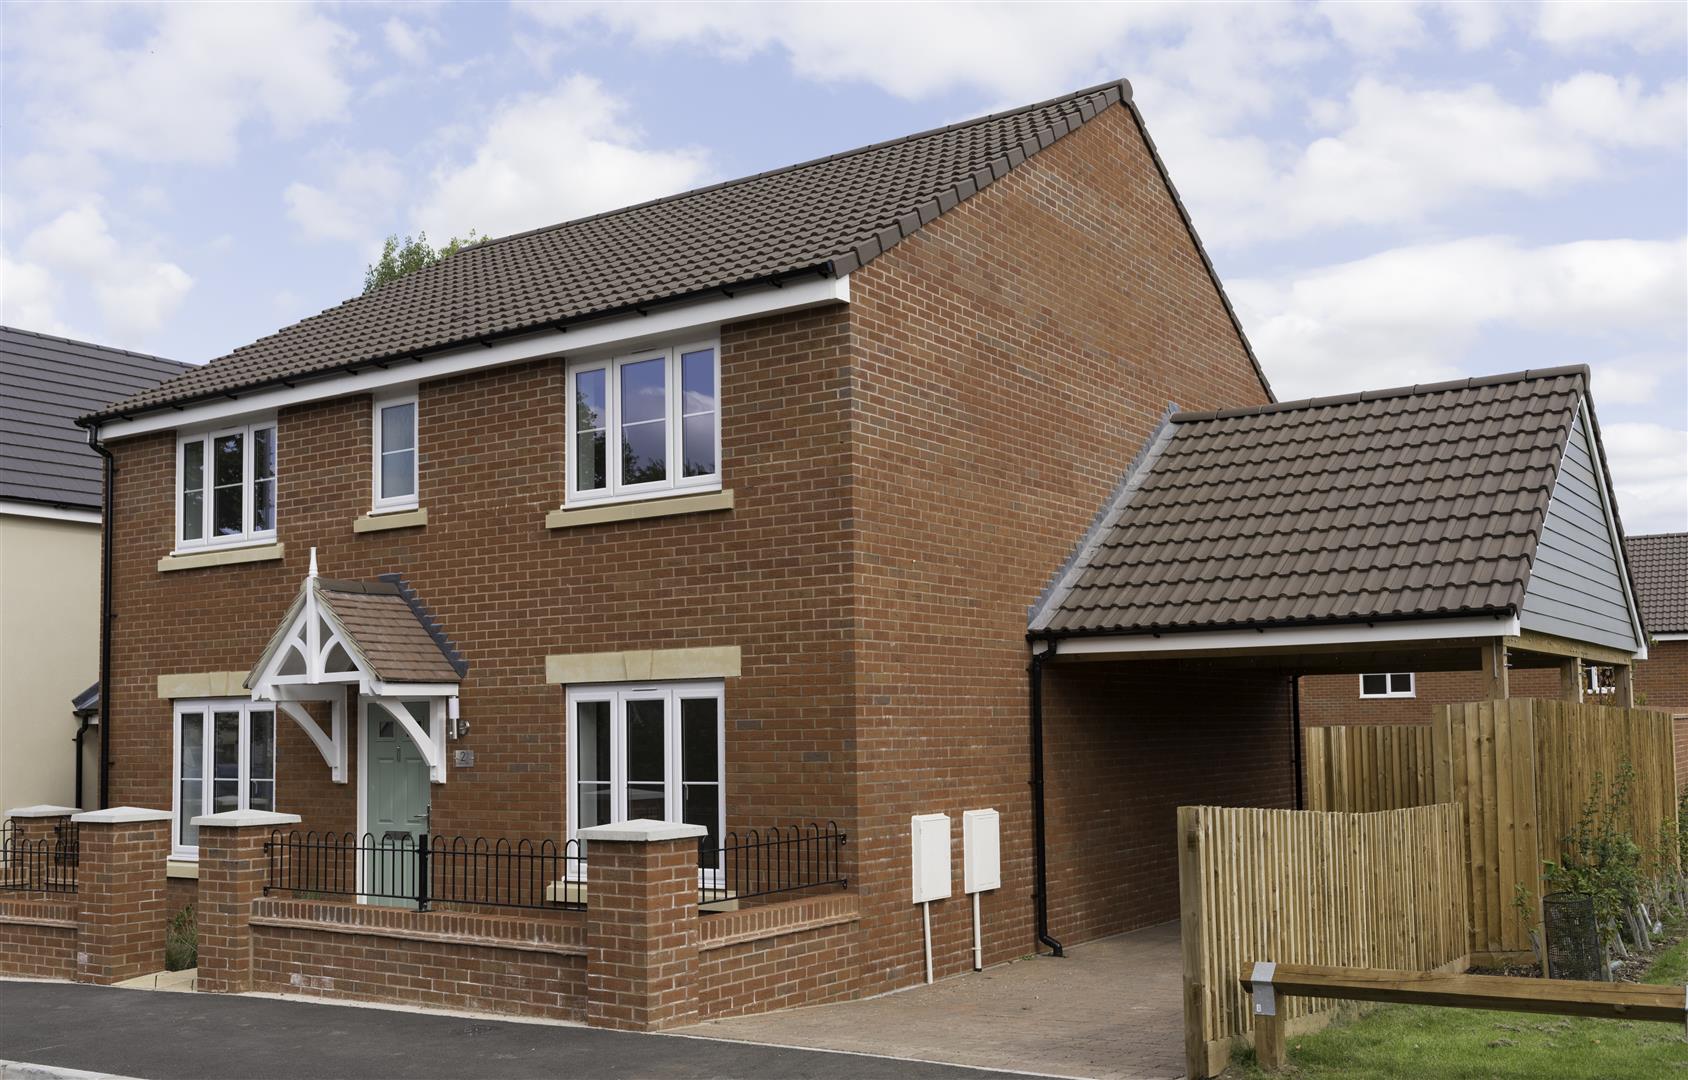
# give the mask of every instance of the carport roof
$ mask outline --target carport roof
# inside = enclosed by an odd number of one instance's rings
[[[1040,636],[1165,633],[1519,615],[1563,454],[1587,390],[1588,368],[1576,366],[1217,412],[1171,414],[1032,616],[1031,630]]]

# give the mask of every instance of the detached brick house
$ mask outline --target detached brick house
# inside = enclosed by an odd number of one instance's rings
[[[1363,422],[1374,402],[1277,406],[1123,82],[606,214],[484,243],[254,343],[85,420],[112,456],[111,621],[106,722],[111,804],[170,807],[180,902],[192,896],[197,812],[267,807],[300,815],[306,830],[563,839],[594,823],[658,817],[724,831],[836,821],[859,918],[828,945],[831,969],[799,1001],[884,991],[922,978],[922,917],[910,900],[910,815],[1000,810],[1003,886],[982,896],[984,962],[1177,917],[1174,807],[1191,802],[1290,806],[1295,782],[1290,660],[1231,662],[1230,628],[1330,624],[1365,653],[1476,668],[1522,642],[1520,546],[1460,564],[1467,580],[1505,579],[1468,610],[1433,589],[1358,592],[1365,604],[1284,604],[1255,616],[1164,603],[1187,585],[1163,576],[1132,606],[1090,560],[1170,467],[1200,466],[1199,440],[1236,438],[1276,454],[1255,429]],[[1583,414],[1587,374],[1579,369],[1396,393],[1424,410],[1424,438],[1512,423],[1493,463],[1518,454],[1533,504],[1457,518],[1473,538],[1539,535],[1558,450]],[[931,907],[936,974],[970,967],[974,928],[957,872],[956,897]],[[1192,651],[1162,656],[1141,646],[1189,630]],[[1170,536],[1231,504],[1191,502]],[[1399,634],[1367,630],[1371,602],[1387,604]],[[1211,580],[1215,564],[1183,557],[1180,572]],[[1300,575],[1315,595],[1338,579]]]

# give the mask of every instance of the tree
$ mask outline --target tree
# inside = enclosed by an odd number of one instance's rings
[[[467,247],[483,241],[472,228],[466,238],[453,237],[437,251],[429,245],[425,232],[418,233],[416,237],[405,236],[402,241],[396,234],[389,235],[384,241],[380,259],[367,267],[363,290],[366,294],[379,287],[414,271],[433,265]]]

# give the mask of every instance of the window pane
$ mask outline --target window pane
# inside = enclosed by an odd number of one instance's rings
[[[239,485],[231,487],[219,487],[214,491],[213,514],[213,533],[218,536],[237,535],[243,533],[242,508],[242,491]]]
[[[602,369],[576,372],[575,377],[575,430],[580,433],[603,429],[607,426],[606,399],[605,387],[607,372]]]
[[[219,712],[214,713],[212,748],[212,776],[219,781],[239,781],[240,730],[240,714],[236,712]]]
[[[179,775],[185,779],[203,779],[203,713],[183,713],[181,720],[181,756]]]
[[[713,412],[684,417],[682,421],[682,453],[683,475],[687,477],[713,475],[716,471],[716,437],[715,433],[716,417]]]
[[[1409,673],[1398,673],[1390,675],[1392,693],[1404,694],[1412,692],[1412,680],[1413,676]]]
[[[584,828],[592,826],[611,823],[611,786],[607,783],[580,783],[578,787],[576,828]]]
[[[666,785],[662,783],[629,784],[627,790],[628,820],[643,819],[667,820],[666,801]]]
[[[253,474],[255,480],[272,479],[275,475],[275,427],[265,427],[253,430]]]
[[[181,532],[183,540],[195,540],[203,538],[204,489],[205,483],[204,456],[205,451],[203,442],[196,441],[183,445],[183,496]]]
[[[243,480],[242,433],[232,433],[213,439],[213,466],[214,484],[219,487],[242,484]]]
[[[720,780],[718,756],[718,722],[717,702],[712,698],[699,699],[685,699],[681,701],[682,753],[682,779],[686,782],[714,782]]]
[[[634,700],[626,702],[626,777],[630,785],[634,782],[663,781],[666,777],[665,735],[665,699],[651,700]]]
[[[399,450],[413,449],[416,444],[415,422],[416,418],[416,407],[413,402],[385,407],[381,411],[381,448],[384,453]]]
[[[271,531],[275,529],[274,506],[274,498],[275,482],[272,478],[254,483],[254,531]]]
[[[611,745],[610,722],[611,703],[607,701],[581,701],[576,705],[576,779],[583,782],[608,782],[610,778],[610,763]]]
[[[249,751],[248,756],[249,776],[254,782],[274,780],[274,755],[275,737],[274,712],[254,710],[250,715]]]
[[[667,425],[663,420],[622,426],[622,483],[633,484],[661,481],[667,478]]]
[[[1384,695],[1387,691],[1387,680],[1384,674],[1364,674],[1362,678],[1362,693],[1369,695]]]
[[[575,486],[578,491],[600,490],[606,486],[607,478],[606,433],[602,431],[577,433],[575,452]]]
[[[204,493],[200,490],[184,493],[182,516],[182,536],[184,540],[197,540],[203,538]]]
[[[184,460],[183,475],[184,490],[201,490],[204,486],[204,442],[196,440],[183,445]]]
[[[192,818],[203,813],[202,799],[203,795],[203,780],[183,780],[181,783],[178,831],[178,842],[183,846],[197,846],[198,828],[192,824]]]
[[[683,804],[682,818],[685,823],[704,826],[709,834],[704,838],[702,865],[706,868],[716,868],[718,860],[720,841],[718,836],[719,816],[719,787],[715,784],[683,784]]]
[[[621,419],[623,424],[665,419],[668,414],[666,404],[666,360],[659,357],[622,365],[619,370],[620,385]]]
[[[250,785],[248,808],[253,810],[274,811],[274,781],[262,780],[251,780]]]
[[[714,351],[710,349],[683,353],[681,360],[682,406],[683,414],[714,411],[716,406]]]
[[[384,453],[382,457],[381,482],[381,497],[386,499],[415,495],[415,449],[407,449],[394,453]]]
[[[274,510],[275,502],[275,471],[276,459],[274,426],[253,430],[253,530],[259,532],[270,531],[275,528]]]
[[[229,780],[212,780],[212,813],[223,813],[240,809],[240,783],[239,779]]]

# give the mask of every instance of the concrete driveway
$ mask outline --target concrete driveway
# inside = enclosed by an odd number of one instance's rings
[[[1034,957],[973,974],[870,999],[711,1022],[683,1029],[687,1035],[784,1046],[833,1049],[1069,1077],[1124,1078],[1171,1078],[1183,1075],[1181,954],[1178,923],[1174,922],[1070,948],[1064,958]]]

